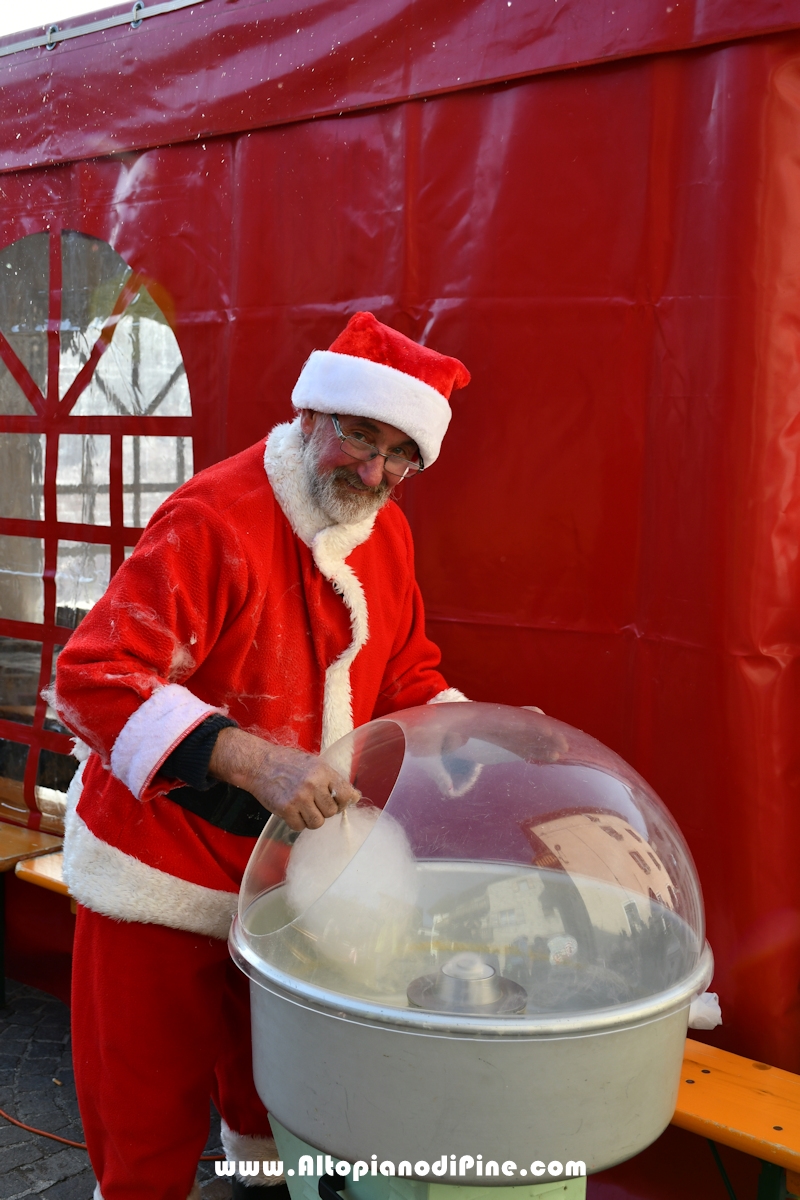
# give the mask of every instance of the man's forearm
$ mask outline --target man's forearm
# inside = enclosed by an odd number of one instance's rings
[[[239,728],[229,727],[219,732],[211,756],[209,766],[209,774],[216,779],[248,791],[253,791],[250,785],[267,767],[271,749],[278,749],[264,740]]]
[[[326,818],[359,799],[359,794],[347,780],[317,756],[296,749],[276,745],[238,728],[228,727],[219,733],[208,768],[213,777],[248,791],[268,810],[281,816],[292,829],[315,828],[321,826]]]

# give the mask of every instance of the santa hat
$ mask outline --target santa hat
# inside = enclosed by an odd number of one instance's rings
[[[327,413],[368,417],[395,426],[416,442],[425,466],[436,460],[452,414],[448,401],[453,388],[464,387],[470,380],[469,372],[460,361],[420,345],[379,321],[370,312],[357,312],[327,351],[313,351],[304,366],[292,394],[293,407]]]

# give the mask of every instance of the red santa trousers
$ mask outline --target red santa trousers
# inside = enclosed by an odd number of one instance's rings
[[[208,1134],[210,1096],[232,1131],[259,1138],[271,1137],[267,1113],[255,1090],[252,1072],[248,981],[231,961],[225,941],[152,924],[116,921],[79,906],[73,956],[72,1013],[74,1069],[80,1110],[91,1161],[104,1200],[187,1200]]]

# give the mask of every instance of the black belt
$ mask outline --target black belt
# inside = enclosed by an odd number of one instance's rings
[[[168,794],[169,799],[224,831],[243,836],[256,837],[260,834],[271,814],[247,791],[223,782],[218,782],[208,789],[200,791],[188,786],[173,789]]]

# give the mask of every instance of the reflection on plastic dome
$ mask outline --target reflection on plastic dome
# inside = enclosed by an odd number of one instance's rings
[[[698,964],[704,937],[701,895],[689,851],[671,817],[647,784],[614,753],[581,732],[535,712],[496,705],[461,703],[407,710],[363,727],[334,745],[325,756],[360,789],[362,802],[317,830],[296,835],[272,817],[251,857],[239,900],[242,931],[251,947],[272,971],[375,1005],[464,1014],[561,1014],[603,1009],[657,994],[682,981]]]

